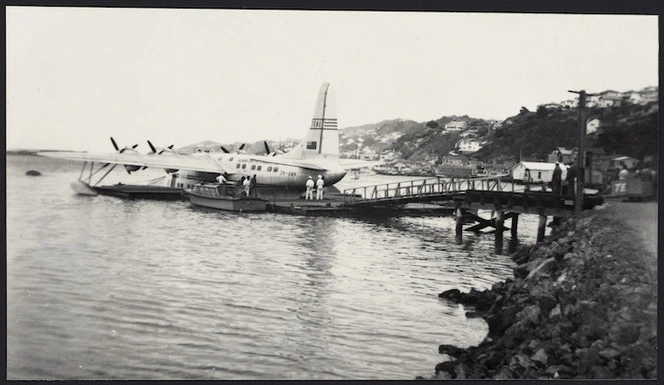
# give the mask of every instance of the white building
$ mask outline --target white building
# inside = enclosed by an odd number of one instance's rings
[[[578,105],[578,99],[570,99],[572,100],[567,100],[560,103],[561,106],[571,108],[576,108]]]
[[[464,129],[467,128],[467,122],[463,121],[459,121],[453,120],[453,121],[446,124],[445,126],[445,130],[448,131],[459,131]]]
[[[476,139],[462,139],[457,143],[457,147],[461,153],[473,153],[479,150],[481,147],[479,143]]]
[[[600,126],[601,123],[599,119],[595,118],[588,120],[586,126],[586,134],[591,134],[596,132]]]
[[[535,162],[521,161],[511,168],[511,175],[514,180],[524,180],[524,175],[527,168],[530,172],[531,182],[551,182],[555,165],[555,163],[541,162]],[[563,164],[559,164],[562,171],[562,180],[566,179],[567,171],[567,167]]]

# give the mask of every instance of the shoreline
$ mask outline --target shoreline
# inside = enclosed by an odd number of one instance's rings
[[[657,289],[656,256],[654,266],[642,256],[650,252],[630,230],[629,226],[614,217],[614,206],[612,211],[594,210],[584,213],[580,219],[563,220],[541,244],[520,247],[511,257],[516,263],[514,278],[494,284],[491,289],[482,291],[473,289],[466,294],[454,288],[439,294],[441,298],[466,306],[467,317],[482,317],[489,326],[489,333],[479,345],[464,349],[443,343],[438,349],[444,359],[435,367],[435,375],[427,379],[655,379],[657,375]],[[617,208],[627,210],[631,207]]]

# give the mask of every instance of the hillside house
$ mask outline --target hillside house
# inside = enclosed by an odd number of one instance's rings
[[[388,152],[383,152],[380,156],[380,160],[387,162],[391,162],[396,160],[400,158],[402,156],[398,153],[393,151],[386,151]]]
[[[509,172],[514,180],[519,180],[524,181],[524,179],[526,168],[530,171],[531,182],[544,182],[546,183],[551,182],[555,165],[555,163],[545,162],[535,162],[521,161],[514,166]],[[562,179],[566,179],[567,167],[563,164],[559,164],[562,171]]]
[[[601,97],[600,95],[590,95],[592,96],[587,96],[585,105],[588,107],[597,107],[599,104]]]
[[[606,91],[600,95],[597,106],[604,108],[616,106],[620,106],[625,99],[625,96],[615,91]]]
[[[481,148],[480,143],[475,139],[470,138],[472,139],[463,139],[458,142],[457,142],[456,146],[461,153],[464,154],[468,154],[473,153],[477,151]]]
[[[600,120],[596,118],[591,118],[593,119],[588,120],[586,124],[586,134],[591,134],[596,133],[600,126]]]
[[[626,93],[626,97],[628,101],[634,104],[645,104],[645,100],[641,94],[639,92],[635,91],[630,91]]]
[[[462,121],[452,120],[454,121],[447,123],[444,127],[446,132],[447,131],[459,131],[463,130],[467,128],[467,123],[466,121]]]
[[[576,108],[578,105],[578,100],[576,99],[570,99],[572,100],[567,100],[560,103],[560,104],[562,107],[571,108]]]
[[[638,163],[638,159],[632,157],[626,156],[618,156],[609,160],[608,170],[622,169],[623,165],[624,165],[629,169],[635,168]]]
[[[477,137],[478,131],[477,129],[472,129],[464,131],[460,135],[460,137],[464,138],[471,137]]]
[[[645,105],[645,103],[656,102],[658,101],[658,87],[647,87],[642,90],[639,93],[643,99]]]
[[[571,149],[567,149],[563,147],[558,147],[552,151],[548,156],[548,162],[550,163],[561,162],[565,164],[570,164],[568,163],[573,162],[576,160],[577,150],[576,148]]]

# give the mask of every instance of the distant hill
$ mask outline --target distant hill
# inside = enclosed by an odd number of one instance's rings
[[[453,150],[460,138],[461,132],[445,130],[445,125],[455,121],[460,121],[467,125],[467,130],[478,131],[479,136],[487,134],[491,123],[486,120],[464,116],[444,116],[438,119],[425,122],[418,122],[400,119],[387,120],[377,123],[345,128],[340,131],[340,150],[342,154],[348,157],[356,155],[358,147],[362,155],[373,155],[377,158],[381,153],[392,152],[402,159],[417,161],[434,158]]]
[[[556,147],[574,148],[578,145],[579,117],[578,108],[551,107],[539,106],[535,112],[524,109],[517,115],[505,119],[503,127],[494,132],[489,143],[473,155],[482,161],[499,157],[508,157],[518,161],[520,154],[527,158],[545,160],[548,154]],[[587,134],[587,148],[601,148],[607,154],[621,154],[640,159],[646,156],[656,156],[658,103],[636,104],[625,102],[618,106],[604,107],[591,107],[586,110],[587,121],[598,119],[600,128],[595,133]]]

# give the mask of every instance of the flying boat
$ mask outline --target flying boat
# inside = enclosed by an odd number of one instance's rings
[[[272,188],[301,191],[309,177],[316,179],[320,174],[323,178],[326,186],[331,186],[340,181],[350,170],[372,166],[378,163],[352,159],[343,159],[339,157],[339,139],[335,97],[330,83],[323,83],[320,88],[311,123],[303,139],[298,145],[288,152],[271,151],[265,142],[266,155],[251,155],[242,150],[234,152],[221,148],[222,152],[195,152],[189,155],[179,154],[172,150],[172,146],[157,149],[148,141],[152,152],[147,154],[140,153],[135,150],[136,146],[120,148],[111,137],[116,153],[70,152],[43,152],[38,155],[86,162],[84,168],[89,163],[91,168],[89,180],[81,180],[71,185],[77,193],[91,194],[101,179],[92,184],[92,176],[105,168],[109,168],[103,178],[117,165],[122,165],[130,172],[148,168],[164,169],[170,175],[169,188],[191,188],[196,184],[214,182],[219,175],[224,175],[228,181],[238,182],[244,177],[256,176],[258,188]],[[93,173],[95,162],[102,165]]]

